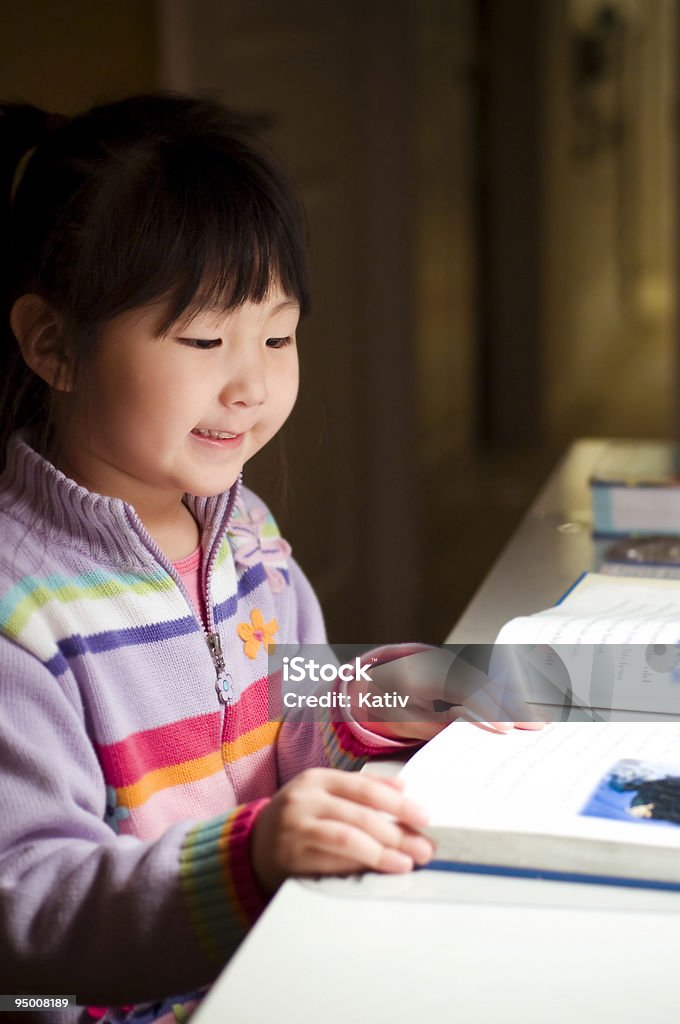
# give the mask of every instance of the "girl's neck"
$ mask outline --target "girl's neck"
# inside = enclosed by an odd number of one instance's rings
[[[164,555],[172,562],[179,561],[194,552],[200,541],[200,530],[192,514],[183,501],[181,494],[159,496],[144,493],[144,486],[123,486],[114,480],[109,481],[109,486],[88,479],[71,464],[65,452],[53,447],[43,453],[61,472],[81,486],[93,492],[122,499],[133,507],[143,525]]]
[[[140,516],[144,526],[160,549],[171,562],[179,561],[192,553],[198,545],[200,540],[200,533],[198,525],[186,505],[180,502],[180,508],[175,518],[159,520],[152,522]]]

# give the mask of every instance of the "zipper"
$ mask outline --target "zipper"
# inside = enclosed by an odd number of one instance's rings
[[[233,678],[226,670],[219,634],[216,631],[207,633],[208,644],[216,671],[216,677],[215,687],[219,701],[226,706],[233,704],[234,698]]]
[[[219,703],[226,708],[234,703],[234,687],[233,678],[226,668],[220,638],[215,624],[209,590],[216,554],[229,527],[233,513],[233,509],[241,490],[242,472],[232,487],[233,492],[224,526],[213,542],[203,582],[203,593],[208,622],[208,629],[204,625],[179,575],[172,564],[163,553],[136,515],[126,506],[126,515],[130,524],[145,543],[147,548],[175,581],[201,630],[205,638],[216,673],[215,688]]]
[[[233,678],[226,668],[220,638],[216,628],[210,596],[210,587],[216,556],[232,519],[234,507],[241,490],[242,476],[242,471],[233,487],[233,494],[230,494],[230,505],[223,530],[215,539],[208,557],[203,583],[204,598],[208,622],[208,630],[204,630],[216,673],[215,688],[219,702],[226,708],[234,703],[234,689]]]

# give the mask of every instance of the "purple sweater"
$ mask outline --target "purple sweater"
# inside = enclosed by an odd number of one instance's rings
[[[360,767],[367,756],[401,746],[348,721],[296,725],[283,718],[269,719],[267,700],[267,642],[325,643],[325,632],[317,599],[263,503],[239,484],[215,498],[184,498],[201,529],[208,632],[199,619],[175,569],[154,543],[132,507],[120,500],[91,493],[64,476],[30,447],[25,435],[15,435],[9,443],[7,467],[0,480],[0,794],[0,993],[75,993],[78,1010],[46,1012],[37,1019],[65,1023],[89,1020],[82,1006],[150,1003],[210,985],[265,904],[250,867],[249,836],[257,814],[278,787],[309,766]],[[163,1013],[154,1004],[142,1021]]]

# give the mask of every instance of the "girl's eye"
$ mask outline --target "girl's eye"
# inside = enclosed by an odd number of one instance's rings
[[[213,339],[189,338],[181,337],[177,339],[186,346],[203,350],[211,349],[220,345],[221,343],[221,338]]]
[[[267,347],[278,349],[283,347],[292,343],[292,337],[288,337],[280,338],[271,338],[267,339],[266,343]]]

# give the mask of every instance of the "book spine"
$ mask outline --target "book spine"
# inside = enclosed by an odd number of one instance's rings
[[[591,489],[593,516],[593,532],[596,539],[618,538],[632,535],[647,536],[662,534],[672,536],[680,536],[680,488],[611,486],[591,481]]]
[[[680,892],[680,883],[662,880],[631,878],[617,876],[528,868],[439,860],[433,860],[423,867],[415,870],[433,870],[463,873],[535,879],[582,884],[587,884],[670,891]]]

